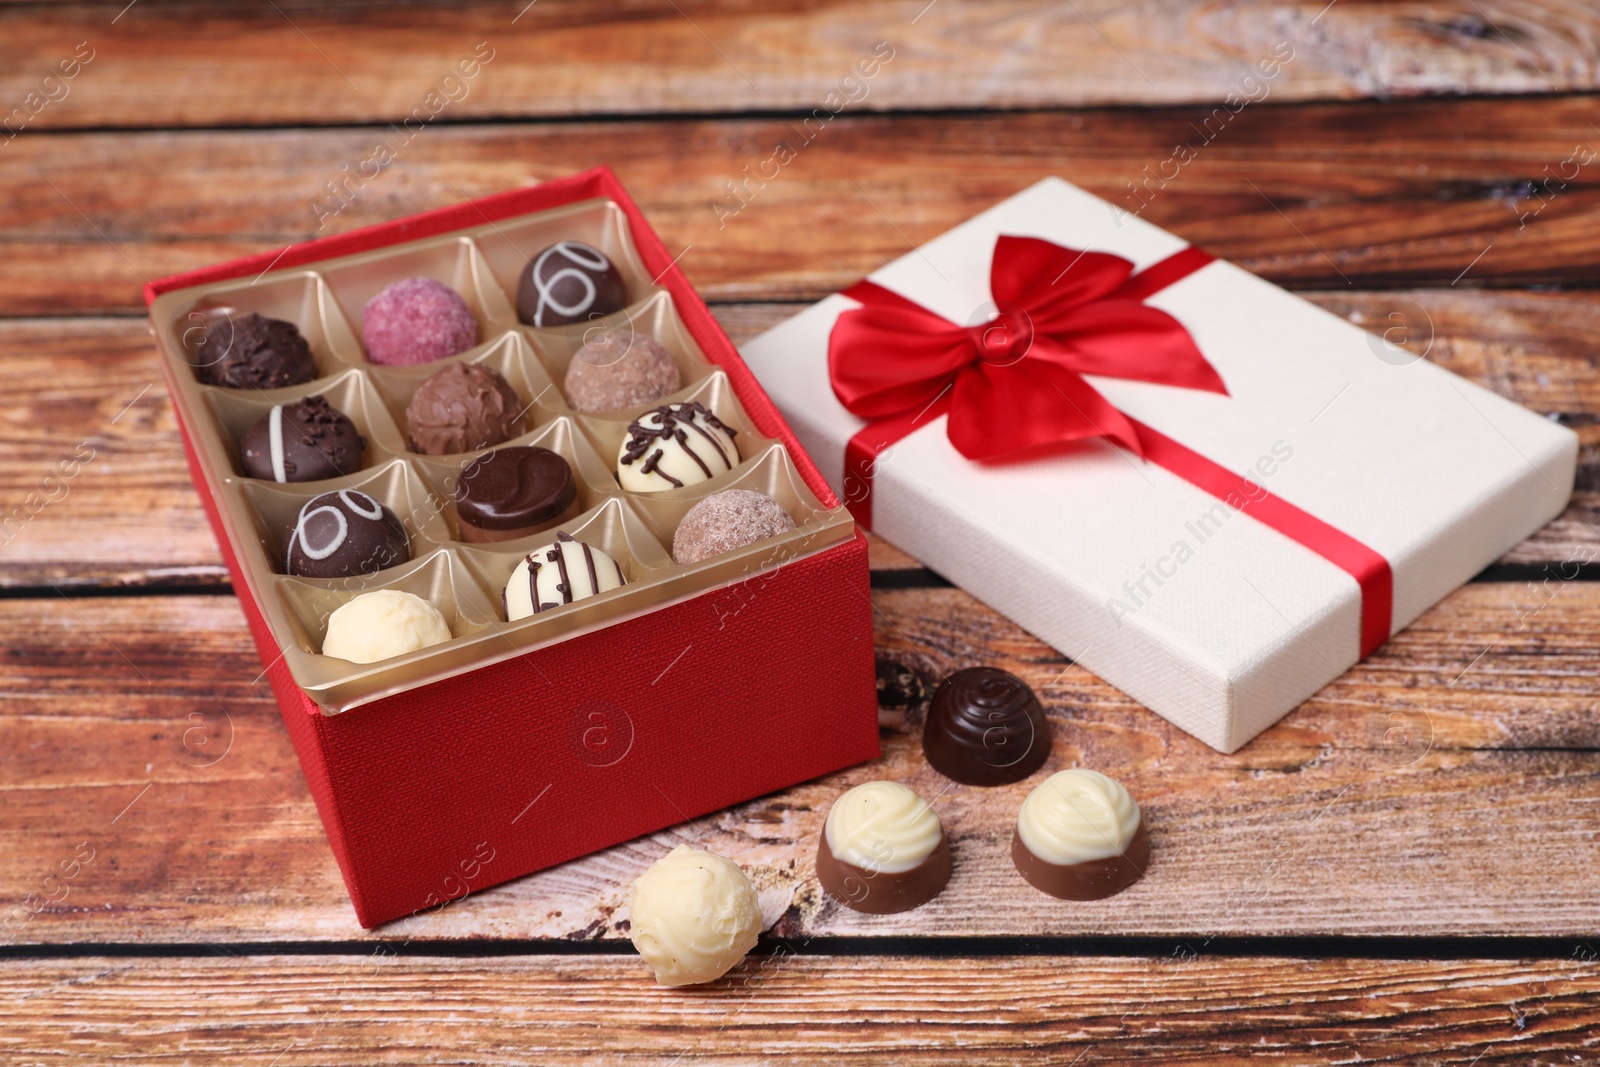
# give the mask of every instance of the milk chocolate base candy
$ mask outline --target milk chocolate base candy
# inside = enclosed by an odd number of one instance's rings
[[[938,817],[921,797],[905,786],[890,781],[875,781],[847,790],[831,806],[819,842],[816,865],[819,882],[828,894],[851,909],[872,914],[891,914],[913,909],[931,900],[946,886],[952,870],[951,852]]]
[[[1049,722],[1036,695],[1024,681],[1006,671],[986,666],[955,671],[939,686],[932,699],[923,732],[923,750],[930,764],[943,775],[967,785],[991,786],[1021,781],[1043,766],[1052,748]]]
[[[1122,891],[1142,877],[1150,858],[1149,838],[1138,806],[1120,783],[1095,771],[1080,768],[1055,773],[1031,792],[1020,808],[1012,844],[1012,858],[1020,874],[1034,887],[1057,898],[1082,901],[1101,899]]]
[[[1079,901],[1099,900],[1115,895],[1139,880],[1148,866],[1150,853],[1148,834],[1142,822],[1125,852],[1117,856],[1068,864],[1054,864],[1033,854],[1014,830],[1011,852],[1014,863],[1024,879],[1040,891],[1061,899]]]

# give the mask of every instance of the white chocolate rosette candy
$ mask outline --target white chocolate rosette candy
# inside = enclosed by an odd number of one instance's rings
[[[679,845],[633,882],[630,909],[630,936],[638,952],[652,968],[659,983],[670,987],[714,981],[737,965],[756,943],[762,925],[756,889],[736,864],[716,854]]]
[[[556,541],[528,553],[515,567],[503,591],[502,605],[507,621],[515,621],[620,587],[625,583],[620,565],[605,552],[559,531]]]
[[[642,415],[629,424],[628,433],[619,450],[617,472],[622,488],[631,492],[649,493],[696,485],[735,468],[742,458],[734,440],[735,432],[702,404],[693,401],[664,405]]]
[[[835,800],[827,816],[818,847],[816,867],[820,883],[827,893],[851,909],[873,914],[888,914],[912,909],[934,898],[947,884],[951,871],[951,853],[939,819],[925,800],[906,786],[890,781],[873,781],[850,789]]]
[[[1149,839],[1139,807],[1119,781],[1089,769],[1071,769],[1054,774],[1030,793],[1020,809],[1012,845],[1012,858],[1023,878],[1039,890],[1061,899],[1096,900],[1119,893],[1142,877],[1149,861]]]

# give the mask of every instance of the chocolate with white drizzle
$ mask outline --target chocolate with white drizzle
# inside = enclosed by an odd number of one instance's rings
[[[742,458],[733,438],[736,431],[724,424],[701,403],[693,401],[663,405],[631,422],[618,455],[618,478],[623,489],[633,492],[655,492],[698,484],[733,469]]]
[[[599,250],[580,241],[560,241],[544,249],[528,262],[519,276],[516,299],[519,320],[528,325],[544,328],[581,323],[619,311],[627,304],[627,285],[618,268]]]
[[[321,480],[353,473],[359,469],[366,443],[350,419],[335,408],[322,395],[313,395],[285,405],[275,405],[240,437],[240,463],[249,477],[283,483]]]
[[[310,578],[336,578],[367,574],[408,561],[411,557],[406,529],[392,511],[367,494],[354,490],[340,490],[319,495],[303,506],[294,524],[285,532],[287,573]]]
[[[625,581],[620,565],[603,551],[559,531],[554,542],[536,549],[519,561],[502,591],[502,605],[506,619],[512,622],[620,587]]]

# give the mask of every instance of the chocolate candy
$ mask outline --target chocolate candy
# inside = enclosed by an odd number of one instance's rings
[[[638,333],[625,325],[593,333],[575,355],[564,380],[564,392],[570,406],[577,411],[587,413],[609,412],[656,403],[682,387],[681,373],[671,354],[651,336]]]
[[[524,432],[526,405],[500,373],[480,364],[455,362],[447,365],[422,382],[405,410],[412,450],[429,455],[461,453],[494,446]]]
[[[373,363],[389,365],[415,365],[443,359],[473,347],[478,341],[478,322],[463,298],[451,288],[431,278],[413,277],[392,283],[369,300],[364,309],[363,340],[368,359]]]
[[[331,406],[322,395],[314,395],[289,404],[274,406],[240,437],[240,460],[245,473],[252,478],[269,479],[280,483],[314,481],[353,473],[359,469],[366,442],[349,418]]]
[[[734,439],[735,431],[725,425],[700,402],[683,402],[661,406],[631,422],[617,458],[619,482],[624,489],[633,492],[654,492],[697,484],[735,468],[741,457]]]
[[[1051,749],[1051,736],[1048,721],[1036,695],[1020,678],[997,668],[979,667],[955,671],[939,686],[930,704],[923,733],[923,750],[931,766],[956,782],[972,785],[999,785],[1023,780],[1044,764]]]
[[[1106,898],[1123,890],[1142,877],[1149,862],[1149,840],[1139,807],[1118,781],[1088,769],[1073,769],[1053,774],[1029,794],[1019,812],[1011,849],[1014,863],[1026,881],[1043,892],[1062,899],[1085,901]]]
[[[714,981],[740,962],[756,944],[762,924],[756,888],[738,866],[718,854],[679,845],[644,872],[631,886],[629,923],[631,940],[662,985],[675,986]]]
[[[874,781],[852,788],[836,799],[829,811],[819,843],[816,864],[819,881],[826,892],[851,909],[873,914],[895,913],[915,908],[935,897],[948,882],[952,866],[951,853],[940,822],[927,803],[909,788],[891,781]]]
[[[294,323],[249,313],[215,320],[206,327],[203,342],[190,356],[198,378],[204,384],[239,389],[276,389],[312,381],[318,376],[318,370],[309,346]]]
[[[603,551],[576,540],[564,532],[558,532],[555,542],[536,549],[521,560],[514,569],[503,591],[502,604],[507,621],[514,621],[625,585],[620,565]]]
[[[537,327],[555,327],[583,322],[619,311],[626,306],[628,296],[625,282],[614,264],[599,250],[579,241],[561,241],[543,250],[527,263],[519,277],[516,298],[518,316],[523,323]]]
[[[577,506],[577,488],[569,465],[560,454],[537,446],[513,446],[488,452],[471,463],[462,472],[455,486],[460,541],[477,543],[511,540],[571,516]]]
[[[795,529],[794,520],[777,502],[761,493],[740,489],[731,489],[710,495],[694,505],[680,522],[675,532],[672,547],[674,560],[681,565],[689,565]]]
[[[372,497],[356,490],[339,490],[317,496],[303,506],[294,525],[286,533],[286,568],[289,574],[314,578],[338,578],[370,573],[410,560],[407,530],[393,512]]]
[[[330,614],[321,654],[358,663],[371,663],[401,655],[452,639],[452,633],[443,616],[433,604],[411,593],[398,590],[377,590],[360,594]]]

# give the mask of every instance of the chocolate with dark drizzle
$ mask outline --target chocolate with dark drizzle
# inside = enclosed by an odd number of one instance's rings
[[[722,422],[700,402],[690,401],[661,406],[631,422],[628,427],[629,435],[626,447],[619,461],[622,465],[631,465],[645,455],[657,441],[672,439],[678,442],[709,479],[714,474],[699,453],[689,445],[686,427],[693,429],[714,448],[728,471],[735,466],[715,436],[708,432],[707,427],[722,430],[731,438],[738,432]],[[639,471],[644,474],[657,474],[676,488],[681,488],[684,483],[658,468],[664,450],[658,447],[645,460]],[[645,425],[644,419],[655,416],[659,426]],[[694,420],[698,414],[706,425],[699,425]]]

